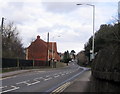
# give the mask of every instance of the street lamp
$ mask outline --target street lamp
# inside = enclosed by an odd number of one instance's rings
[[[94,52],[94,45],[95,47],[94,43],[94,39],[95,35],[94,34],[95,22],[95,5],[89,4],[75,4],[78,5],[86,5],[94,7],[93,8],[93,36],[92,40],[93,38],[92,43],[92,49],[91,54],[92,52],[91,60],[94,59],[94,55],[95,57]]]

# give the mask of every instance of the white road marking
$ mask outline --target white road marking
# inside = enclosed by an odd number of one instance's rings
[[[50,77],[50,75],[45,76],[48,77]]]
[[[2,86],[4,87],[0,87],[0,89],[8,87],[6,86]]]
[[[46,81],[52,79],[52,77],[50,77],[48,78],[43,80]]]
[[[60,76],[61,75],[55,75],[54,77],[56,78]]]
[[[35,78],[34,80],[45,79],[42,77],[37,77],[39,78]]]
[[[64,75],[66,74],[62,74],[60,75]]]
[[[28,82],[27,86],[33,85],[39,83],[41,81],[35,81],[37,82],[29,83]]]
[[[16,83],[17,85],[20,84],[24,84],[22,83],[26,84],[29,80],[25,81],[24,81]]]
[[[69,74],[67,71],[66,74]]]
[[[41,82],[36,79],[38,78],[32,79],[36,82],[31,83],[28,83],[27,86],[33,85]]]
[[[11,91],[18,89],[19,89],[19,87],[13,86],[11,86],[13,89],[6,90],[1,92],[0,93],[3,93]]]

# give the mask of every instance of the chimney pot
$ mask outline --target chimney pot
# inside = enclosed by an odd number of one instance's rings
[[[37,39],[40,39],[40,36],[38,34]]]

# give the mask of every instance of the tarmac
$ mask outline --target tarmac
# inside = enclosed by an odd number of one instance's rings
[[[93,92],[91,93],[96,92],[119,92],[120,94],[120,86],[118,83],[117,85],[114,83],[111,84],[111,83],[104,81],[98,81],[94,78],[93,78],[91,74],[91,70],[87,70],[81,74],[74,80],[70,82],[68,82],[64,85],[59,88],[60,90],[60,88],[62,89],[63,87],[63,91],[59,93],[63,93],[63,94],[68,92],[69,93],[73,93],[71,94],[76,93],[82,93],[86,92],[84,93]],[[3,79],[7,77],[13,76],[16,75],[25,73],[35,71],[42,71],[45,69],[30,69],[28,70],[20,70],[16,71],[8,72],[2,74],[1,72],[0,77],[1,77],[0,79]],[[1,81],[3,80],[0,80]]]
[[[92,71],[88,70],[86,71],[80,75],[79,74],[78,78],[73,81],[65,88],[63,92],[88,92],[86,90],[88,86],[88,82],[90,81],[91,77],[91,72]],[[34,71],[38,71],[41,69],[31,69],[33,70],[29,69],[31,70],[19,70],[10,72],[2,73],[0,75],[1,78],[0,79],[12,76],[20,74],[29,72]]]

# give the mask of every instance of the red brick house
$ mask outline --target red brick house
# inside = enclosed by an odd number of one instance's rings
[[[26,50],[26,59],[29,60],[37,60],[48,61],[48,59],[52,59],[52,57],[56,60],[58,60],[59,62],[60,58],[57,52],[57,46],[56,42],[48,42],[50,43],[43,41],[44,40],[40,39],[40,36],[37,36],[37,39],[33,42],[31,44]],[[52,53],[53,51],[53,55]]]

